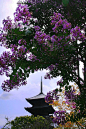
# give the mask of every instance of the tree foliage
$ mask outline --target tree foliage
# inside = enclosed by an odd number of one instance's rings
[[[35,117],[32,115],[30,116],[25,116],[17,117],[13,120],[12,121],[8,121],[3,128],[4,129],[6,128],[4,127],[8,128],[5,126],[10,125],[11,127],[11,129],[53,129],[52,125],[51,127],[51,122],[53,121],[43,118],[45,117],[39,116]]]

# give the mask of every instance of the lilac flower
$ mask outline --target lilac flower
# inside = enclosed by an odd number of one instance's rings
[[[25,85],[28,83],[24,80],[23,72],[22,75],[22,79],[18,74],[17,72],[16,75],[13,75],[14,78],[12,80],[8,80],[4,81],[4,84],[3,82],[1,86],[3,90],[8,92],[14,88],[18,88],[18,86]],[[15,79],[16,77],[16,81]]]
[[[54,34],[51,38],[51,42],[53,42],[53,43],[57,41],[57,36],[55,35]]]
[[[48,67],[51,72],[55,67],[56,66],[52,64]]]
[[[58,33],[58,29],[61,25],[62,27],[63,20],[61,18],[60,20],[56,22],[54,28],[51,29],[56,33]]]
[[[61,19],[61,17],[64,17],[59,13],[55,13],[55,11],[52,17],[51,15],[51,24],[53,24],[53,25]]]
[[[38,26],[34,26],[35,30],[35,31],[39,31],[40,29],[40,27]]]
[[[63,20],[61,19],[54,25],[57,27],[61,26],[63,24]]]
[[[34,62],[36,60],[40,60],[38,59],[37,58],[35,55],[32,54],[30,54],[29,59],[33,61]]]
[[[86,38],[85,34],[82,33],[80,29],[80,27],[76,26],[76,27],[71,29],[70,31],[71,35],[71,40],[76,41],[74,40],[78,40],[82,41],[86,39]]]
[[[20,48],[19,46],[18,53],[18,57],[24,57],[24,54],[26,54],[26,46],[25,48],[23,44]]]
[[[76,97],[77,97],[75,93],[74,94],[75,90],[73,89],[72,91],[72,87],[69,91],[65,91],[66,98],[65,96],[65,98],[71,101],[72,100],[76,99]]]
[[[5,45],[6,38],[7,34],[1,33],[0,36],[0,42],[1,42],[0,46]]]
[[[63,29],[69,29],[67,30],[71,29],[71,23],[65,23],[67,24],[63,24]]]
[[[65,115],[66,111],[55,111],[54,113],[54,117],[53,121],[55,124],[56,122],[58,126],[60,124],[64,125],[65,123]]]
[[[17,50],[17,46],[14,44],[15,45],[11,44],[10,47],[12,52],[13,52]]]
[[[37,40],[39,45],[42,45],[46,52],[46,46],[48,46],[48,45],[47,41],[51,39],[49,35],[46,34],[41,32],[42,31],[36,31],[34,39],[35,38]]]
[[[52,92],[47,93],[47,96],[45,98],[45,102],[49,103],[53,103],[53,99]]]
[[[23,39],[21,39],[17,42],[21,45],[22,43],[22,45],[26,45],[28,43]]]
[[[12,21],[8,15],[7,20],[4,19],[3,22],[3,30],[7,32],[9,30],[12,28]]]
[[[9,66],[14,67],[15,65],[15,64],[17,57],[15,55],[11,55],[11,53],[9,52],[3,52],[3,53],[0,58],[0,64],[1,70],[0,71],[1,73],[0,74],[3,75],[5,71],[7,78],[9,75],[9,73],[8,73],[10,69],[9,70]]]
[[[17,8],[15,13],[14,14],[14,19],[15,23],[17,21],[22,21],[24,23],[22,24],[27,24],[28,26],[28,22],[31,17],[31,13],[29,12],[28,5],[25,5],[19,4]]]

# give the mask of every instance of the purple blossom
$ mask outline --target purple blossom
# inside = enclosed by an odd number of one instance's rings
[[[15,55],[11,55],[11,53],[9,52],[3,52],[3,53],[0,58],[0,64],[1,70],[0,71],[0,75],[3,75],[5,71],[7,78],[10,74],[9,73],[10,68],[9,70],[9,66],[14,67],[15,65],[15,64],[17,57]]]
[[[35,31],[39,31],[40,29],[40,27],[38,26],[34,26]]]
[[[31,17],[31,12],[29,12],[28,5],[25,5],[19,4],[17,8],[15,13],[14,14],[14,19],[15,23],[17,21],[22,21],[24,23],[22,24],[27,24],[28,26],[28,22]]]
[[[52,92],[51,92],[47,93],[47,94],[45,98],[45,102],[49,103],[53,103],[53,99]]]
[[[53,42],[53,43],[57,41],[57,36],[55,35],[54,34],[51,38],[51,42]]]
[[[52,64],[47,68],[51,71],[55,68],[55,65]]]
[[[1,86],[3,90],[8,92],[14,88],[18,88],[18,86],[25,85],[28,83],[24,80],[23,72],[22,75],[22,79],[18,74],[17,72],[15,76],[14,74],[14,78],[12,80],[8,80],[4,81],[4,84],[3,82]],[[16,77],[16,81],[15,79]],[[16,85],[17,85],[17,86],[16,87]]]
[[[52,17],[51,15],[51,24],[53,24],[53,25],[57,22],[63,17],[60,13],[55,13],[55,11]]]
[[[34,39],[35,38],[38,42],[38,44],[43,46],[44,50],[45,50],[45,52],[47,47],[45,46],[49,46],[47,42],[47,41],[51,39],[49,35],[46,34],[41,32],[42,31],[36,31]]]
[[[17,46],[14,44],[15,45],[11,44],[10,47],[12,52],[15,52],[17,50]]]
[[[45,100],[47,103],[51,103],[52,105],[53,101],[54,100],[58,100],[59,99],[58,94],[57,96],[58,90],[56,88],[55,90],[48,92],[45,98]]]
[[[18,48],[18,57],[24,57],[24,54],[26,54],[26,46],[25,48],[23,44],[22,46]]]
[[[4,19],[3,22],[3,30],[7,32],[9,30],[12,28],[12,21],[8,15],[7,20]]]
[[[5,45],[6,38],[7,34],[1,33],[0,36],[0,42],[1,42],[0,46]]]
[[[54,113],[54,117],[53,121],[55,124],[56,122],[58,126],[60,124],[64,125],[65,123],[65,117],[66,119],[65,115],[66,111],[55,111]]]
[[[38,59],[37,58],[35,55],[31,54],[30,53],[29,59],[34,62],[36,60],[38,60],[41,61]]]
[[[76,26],[76,27],[71,29],[70,31],[71,35],[71,40],[73,41],[78,40],[82,41],[86,39],[86,38],[85,34],[81,32],[80,27]]]
[[[26,45],[28,43],[23,39],[21,39],[17,42],[21,45]]]
[[[66,97],[64,97],[70,101],[73,100],[77,98],[76,94],[73,92],[75,92],[74,88],[72,91],[72,87],[69,91],[65,91],[65,93]]]
[[[71,29],[71,23],[65,23],[67,24],[63,24],[63,29],[69,29],[67,30]]]

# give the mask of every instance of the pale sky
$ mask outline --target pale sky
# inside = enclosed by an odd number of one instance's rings
[[[6,80],[6,76],[4,75],[5,76],[0,76],[0,127],[4,125],[6,121],[5,118],[6,117],[8,117],[10,121],[11,120],[15,118],[15,117],[20,116],[30,115],[31,114],[27,112],[24,108],[24,107],[28,107],[31,106],[25,99],[25,98],[29,98],[34,96],[38,94],[39,94],[40,90],[40,86],[41,78],[42,75],[43,89],[44,94],[47,94],[47,92],[52,90],[56,88],[57,88],[56,82],[60,79],[59,77],[57,78],[51,79],[53,80],[45,79],[44,78],[44,77],[47,71],[45,70],[41,71],[38,71],[32,74],[30,74],[29,78],[27,80],[27,85],[23,86],[22,86],[17,90],[15,89],[9,92],[5,92],[1,89],[1,85],[4,80]],[[17,0],[0,0],[0,28],[2,25],[2,20],[6,18],[8,16],[10,16],[13,20],[13,13],[14,13],[17,6],[17,4],[15,4],[19,1]],[[4,50],[5,51],[7,50],[4,47],[0,47],[0,56]]]

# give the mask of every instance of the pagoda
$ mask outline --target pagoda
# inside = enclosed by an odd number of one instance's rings
[[[44,117],[48,117],[48,116],[53,114],[55,110],[54,110],[52,106],[45,102],[45,98],[46,96],[47,95],[43,94],[42,87],[42,76],[41,78],[41,92],[37,95],[33,97],[29,98],[26,98],[26,100],[33,106],[31,107],[25,107],[25,110],[29,112],[35,116],[39,115]]]

